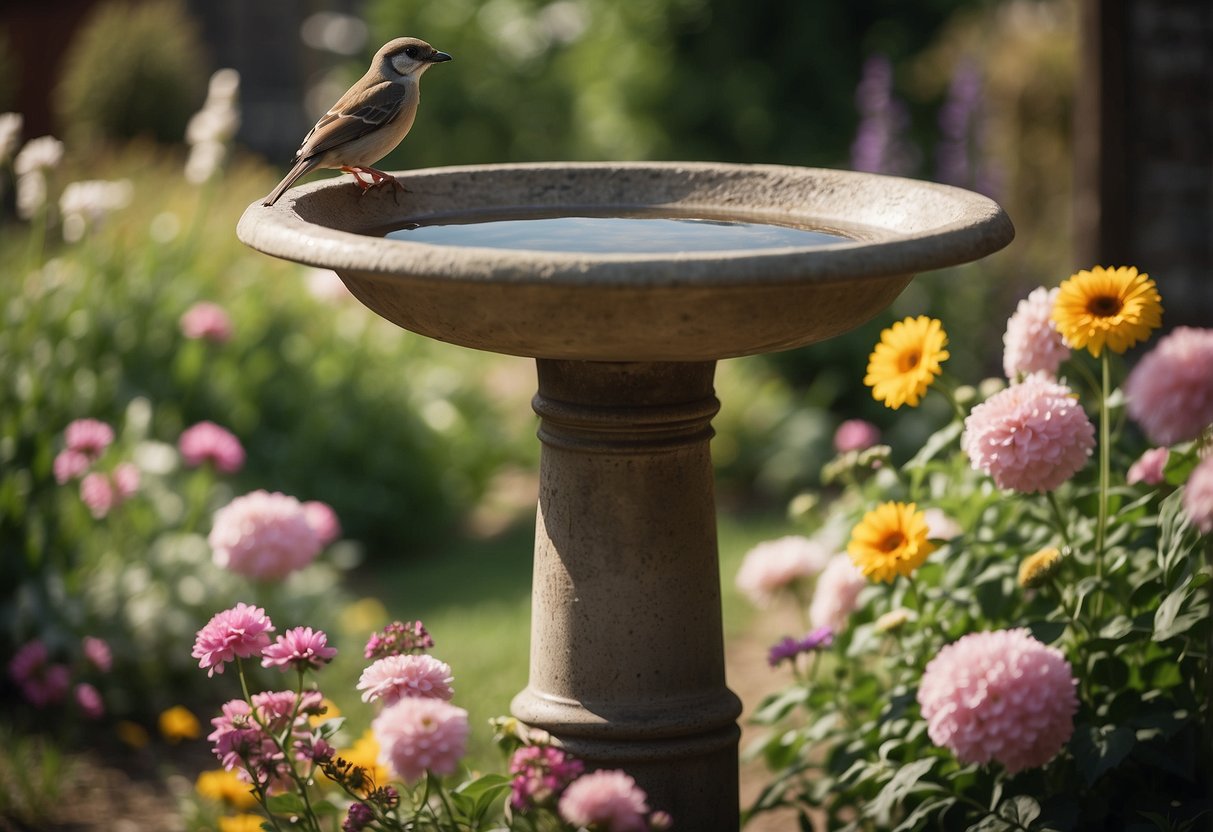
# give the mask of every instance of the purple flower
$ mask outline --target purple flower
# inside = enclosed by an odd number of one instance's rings
[[[372,810],[368,805],[358,802],[354,802],[349,808],[346,818],[341,827],[343,832],[360,832],[374,820],[374,814]]]
[[[368,659],[377,659],[389,656],[423,652],[433,647],[433,641],[420,620],[405,622],[396,621],[388,625],[384,630],[371,635],[364,649],[364,657]]]
[[[794,663],[797,656],[803,653],[809,653],[829,646],[833,640],[833,630],[828,627],[818,627],[799,640],[791,637],[786,637],[770,649],[768,656],[770,666],[774,667],[786,660]]]
[[[74,690],[74,698],[78,707],[85,717],[91,720],[98,720],[104,716],[105,710],[101,695],[93,685],[86,683],[79,683]]]
[[[851,149],[851,168],[857,171],[902,175],[911,172],[916,163],[917,150],[904,138],[910,122],[906,106],[892,94],[893,72],[891,62],[884,55],[874,55],[865,62],[856,92],[856,104],[860,114],[860,120]]]
[[[332,660],[337,653],[336,649],[327,645],[327,635],[322,631],[306,627],[295,627],[278,636],[276,642],[263,650],[262,666],[267,667],[277,667],[284,671],[293,666],[298,669],[318,668]]]
[[[524,746],[514,751],[509,766],[509,772],[512,776],[510,804],[515,811],[524,812],[539,806],[552,805],[568,785],[584,772],[583,762],[570,756],[560,749],[550,746]]]

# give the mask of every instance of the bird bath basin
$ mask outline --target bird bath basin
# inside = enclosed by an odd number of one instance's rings
[[[548,730],[592,766],[625,768],[682,830],[737,829],[738,701],[725,684],[710,437],[716,360],[802,346],[849,331],[887,306],[918,272],[970,262],[1004,247],[1014,235],[1010,222],[994,202],[963,190],[910,180],[822,169],[693,163],[560,163],[439,168],[399,174],[407,193],[385,188],[362,195],[344,177],[293,189],[275,207],[251,206],[239,222],[239,239],[267,254],[336,271],[361,303],[403,328],[452,344],[536,358],[542,450],[534,564],[529,685],[511,704],[515,717]],[[516,239],[514,247],[480,238],[474,225],[459,229],[461,237],[425,242],[403,229],[519,217],[660,217],[828,232],[827,239],[721,243],[735,226],[719,225],[708,241],[650,246],[615,228],[618,245],[595,251],[592,239],[570,251]]]

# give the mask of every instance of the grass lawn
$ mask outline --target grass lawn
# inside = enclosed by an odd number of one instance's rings
[[[531,567],[534,526],[523,521],[502,535],[486,540],[454,539],[446,548],[398,565],[376,565],[373,574],[364,571],[351,582],[354,593],[381,599],[393,619],[421,619],[436,641],[432,654],[453,666],[456,693],[453,702],[469,711],[473,729],[468,765],[500,769],[501,761],[491,739],[487,719],[508,713],[510,699],[527,684],[529,646]],[[725,634],[726,640],[740,635],[754,611],[734,588],[733,577],[745,552],[757,542],[787,533],[787,522],[779,515],[745,516],[720,515],[718,524]]]

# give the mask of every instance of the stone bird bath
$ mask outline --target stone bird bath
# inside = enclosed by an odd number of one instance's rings
[[[238,224],[239,239],[263,253],[336,271],[361,303],[404,329],[467,347],[535,358],[542,450],[534,561],[529,685],[511,703],[514,716],[550,732],[593,767],[623,767],[684,830],[737,829],[738,700],[725,683],[710,437],[717,408],[712,382],[717,359],[796,348],[846,332],[884,309],[918,272],[970,262],[1004,247],[1014,237],[1010,221],[994,202],[963,190],[910,180],[822,169],[694,163],[557,163],[440,168],[400,173],[406,193],[385,189],[362,195],[343,176],[292,190],[274,207],[250,206]],[[491,216],[521,210],[571,215],[644,209],[716,219],[840,229],[847,238],[825,246],[656,253],[582,253],[425,244],[383,238],[385,230],[446,217]]]

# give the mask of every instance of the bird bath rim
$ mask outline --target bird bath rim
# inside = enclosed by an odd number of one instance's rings
[[[359,301],[381,316],[410,331],[467,347],[536,358],[606,361],[704,361],[790,349],[836,336],[873,317],[895,299],[917,272],[975,260],[1004,246],[1014,234],[1010,221],[994,201],[958,188],[872,174],[781,166],[670,162],[666,163],[541,163],[431,168],[400,174],[406,193],[386,188],[363,194],[341,177],[291,190],[275,206],[252,205],[236,229],[241,240],[264,253],[336,271]],[[843,228],[865,227],[864,239],[820,246],[662,254],[573,253],[424,244],[383,237],[385,230],[436,216],[522,209],[577,210],[659,208],[729,219]]]
[[[395,173],[408,192],[384,188],[362,194],[344,177],[333,177],[291,190],[275,206],[249,205],[236,229],[241,241],[265,253],[317,267],[454,280],[671,286],[712,284],[829,281],[928,271],[978,259],[1005,246],[1015,236],[1010,220],[992,199],[956,187],[898,177],[819,168],[698,162],[544,162],[437,167]],[[575,253],[435,245],[382,238],[384,231],[404,224],[470,212],[494,212],[515,209],[601,210],[667,208],[718,218],[782,224],[822,225],[857,232],[857,239],[822,246],[658,254]]]

